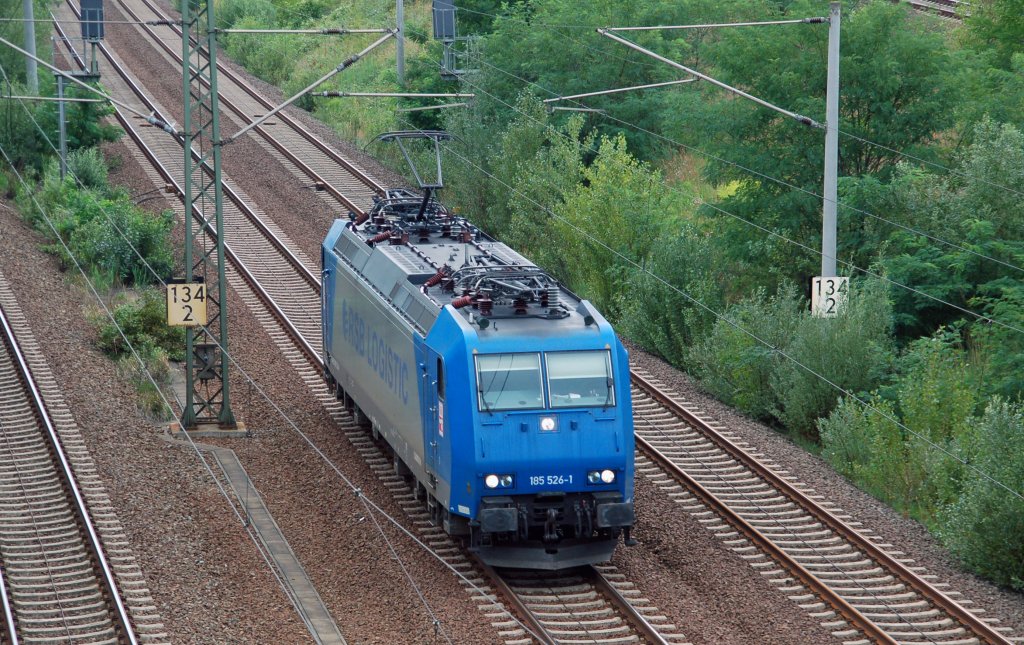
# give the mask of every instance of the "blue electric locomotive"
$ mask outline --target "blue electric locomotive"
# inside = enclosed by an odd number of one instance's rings
[[[436,522],[450,534],[464,537],[485,561],[495,566],[556,569],[609,560],[620,535],[629,543],[633,523],[634,443],[627,353],[606,320],[587,301],[580,300],[512,249],[483,235],[466,220],[452,216],[438,201],[398,188],[378,200],[370,213],[357,219],[335,221],[322,246],[324,373],[340,398],[391,447],[397,471],[410,477]]]

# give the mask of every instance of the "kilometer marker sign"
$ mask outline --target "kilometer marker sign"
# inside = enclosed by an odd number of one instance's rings
[[[167,325],[172,326],[180,326],[189,327],[202,326],[207,324],[206,292],[204,283],[168,283],[167,288]]]

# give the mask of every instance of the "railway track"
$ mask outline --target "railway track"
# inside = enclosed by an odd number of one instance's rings
[[[923,574],[884,550],[888,547],[854,532],[825,504],[817,502],[736,447],[727,447],[728,439],[658,390],[644,374],[634,373],[639,469],[669,490],[687,510],[703,517],[711,528],[805,608],[849,642],[861,642],[865,636],[877,642],[936,642],[941,643],[1008,642],[1003,635],[952,599],[955,594],[942,591]],[[348,415],[322,383],[320,370],[319,283],[308,260],[268,222],[258,225],[261,234],[252,233],[253,220],[239,219],[226,226],[232,270],[228,280],[266,327],[322,403],[347,431],[348,437],[382,478],[392,468],[386,457],[365,443],[372,441],[365,432],[354,428]],[[469,578],[468,589],[480,598],[482,610],[501,620],[489,597],[501,583],[480,574],[442,531],[430,525],[425,515],[414,521],[430,544]],[[289,144],[296,168],[310,178],[326,176],[340,162],[317,144],[298,138]],[[533,580],[518,587],[523,590],[589,589],[598,595],[594,582],[580,581],[578,572],[572,583]],[[389,484],[401,504],[420,507],[403,480],[391,474]],[[359,175],[358,168],[346,166],[347,186],[362,181],[369,199],[379,188],[372,178]],[[176,172],[158,160],[171,152],[148,150],[145,155],[160,169],[161,181],[173,183]],[[653,640],[635,627],[637,620],[620,611],[618,621],[629,626],[622,641]],[[512,623],[504,636],[511,642],[530,637]],[[353,209],[354,199],[328,192],[341,207]],[[517,604],[516,583],[508,584],[510,603]],[[538,634],[541,640],[561,641],[564,635]],[[678,637],[670,624],[660,638]],[[267,128],[260,136],[270,140],[277,135]],[[708,507],[724,519],[706,517]],[[136,100],[144,100],[141,89],[135,88]],[[287,283],[287,288],[274,290],[274,283]],[[123,74],[126,87],[132,86],[130,76]],[[530,615],[530,603],[523,601],[524,610]],[[104,52],[112,66],[117,59]],[[160,110],[147,100],[147,109]],[[686,486],[679,495],[680,482]]]
[[[24,320],[12,293],[0,274],[0,601],[4,626],[0,641],[7,645],[62,642],[87,643],[166,643],[167,637],[123,533],[78,432]]]
[[[352,418],[324,385],[320,369],[319,282],[309,269],[309,260],[299,252],[290,252],[291,242],[246,201],[245,195],[226,186],[225,227],[226,249],[230,265],[227,280],[270,332],[272,337],[341,427],[351,426]],[[680,643],[683,636],[620,575],[613,570],[589,573],[593,608],[574,618],[570,612],[560,617],[555,635],[542,631],[538,633],[540,642],[554,643],[569,642],[565,635],[576,634],[570,642],[619,643]],[[379,474],[394,491],[429,546],[440,551],[448,565],[466,575],[477,587],[467,584],[468,591],[480,601],[480,610],[497,622],[509,644],[531,642],[531,636],[490,600],[494,591],[463,550],[438,528],[432,526],[420,502],[409,504],[407,483],[395,476],[389,461]],[[138,128],[135,121],[118,112],[118,119],[155,170],[155,178],[182,194],[177,178],[183,175],[183,150],[177,141],[153,128]],[[109,48],[102,44],[100,51],[118,77],[106,79],[105,86],[111,95],[126,103],[138,105],[167,121],[167,112],[144,92]],[[361,429],[349,433],[348,437],[376,471],[386,460]],[[529,603],[516,602],[517,595],[499,574],[489,579],[514,605],[529,609]],[[608,637],[589,624],[594,619],[616,627],[608,627]],[[326,154],[322,164],[336,164],[335,160]],[[553,590],[563,585],[557,579],[548,584]],[[366,177],[366,186],[372,186],[372,178]],[[351,204],[338,199],[342,205],[351,208]]]
[[[339,152],[322,141],[295,119],[284,112],[280,112],[271,120],[254,129],[262,143],[268,146],[274,156],[323,191],[329,199],[355,212],[361,212],[370,208],[374,196],[383,193],[385,186]],[[226,65],[218,64],[218,90],[222,107],[227,108],[240,127],[251,124],[263,113],[270,111],[275,106]],[[172,17],[165,13],[151,0],[118,0],[118,6],[127,19],[139,21],[173,21]],[[159,35],[153,26],[142,24],[137,27],[148,36],[151,42],[169,60],[181,66],[181,48],[171,47],[167,38]],[[170,29],[178,40],[182,37],[180,27],[173,25],[162,29]]]
[[[530,572],[525,574],[511,570],[496,570],[480,562],[430,520],[429,514],[406,480],[395,473],[394,464],[367,430],[358,428],[347,414],[338,418],[348,439],[398,502],[415,527],[419,536],[430,548],[441,556],[449,567],[463,575],[462,584],[476,600],[478,608],[497,630],[507,645],[578,643],[606,644],[645,643],[659,645],[687,643],[685,637],[678,626],[672,623],[613,566],[584,567],[564,572]],[[510,618],[507,609],[512,609],[522,624]]]
[[[970,3],[957,0],[905,0],[910,6],[917,10],[925,12],[932,13],[948,18],[958,20],[962,20],[965,15],[969,16]]]
[[[708,527],[776,584],[839,636],[856,640],[862,632],[877,642],[924,643],[1011,643],[1004,631],[965,608],[968,601],[958,601],[921,568],[855,526],[832,505],[813,496],[732,441],[724,432],[679,402],[647,374],[634,370],[634,411],[638,449],[642,456],[636,467],[676,498],[690,512],[704,519]],[[708,517],[708,507],[717,517]]]

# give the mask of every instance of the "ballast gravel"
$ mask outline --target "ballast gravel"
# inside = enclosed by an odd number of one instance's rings
[[[57,275],[56,261],[35,249],[42,241],[6,212],[0,232],[20,251],[4,254],[1,267],[14,266],[20,295],[35,298],[35,282],[42,279],[46,298],[33,299],[31,320],[59,319],[36,329],[62,370],[56,370],[74,410],[88,421],[87,438],[119,509],[171,634],[181,642],[309,642],[308,633],[193,452],[157,439],[160,429],[135,412],[133,391],[119,379],[115,367],[91,347],[94,333],[84,319],[90,299]],[[453,575],[387,523],[380,531],[351,489],[290,427],[299,426],[353,484],[398,520],[408,523],[390,496],[286,362],[234,293],[229,298],[233,354],[258,386],[270,394],[278,409],[262,400],[257,388],[233,373],[235,412],[254,432],[254,438],[215,442],[234,449],[350,642],[497,642],[497,635]],[[617,551],[615,565],[696,643],[820,643],[837,641],[657,489],[639,477],[637,485],[639,547]],[[687,377],[634,349],[633,359],[841,506],[1000,618],[1021,629],[1021,596],[1000,592],[962,572],[916,523],[906,520],[841,480],[828,466],[771,431],[699,393]],[[258,144],[246,137],[225,148],[225,171],[310,258],[317,258],[323,234],[339,211],[305,188]],[[107,39],[176,118],[180,119],[180,76],[169,74],[148,43],[129,26],[109,25]],[[378,177],[394,181],[394,176],[303,112],[293,110],[307,126],[360,163],[372,164]],[[120,143],[111,149],[125,160],[114,178],[132,186],[134,195],[154,188]],[[280,99],[280,93],[249,75],[245,77],[263,91]]]
[[[0,208],[0,239],[3,245],[0,264],[61,388],[125,529],[168,632],[174,642],[219,643],[266,642],[296,643],[309,641],[303,626],[195,454],[160,440],[161,427],[138,413],[136,393],[121,370],[95,348],[96,332],[86,319],[103,315],[95,299],[83,287],[80,275],[59,271],[56,258],[39,250],[44,240],[7,207]]]

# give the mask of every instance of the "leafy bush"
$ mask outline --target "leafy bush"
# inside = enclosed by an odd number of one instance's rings
[[[819,433],[822,444],[822,454],[836,470],[873,495],[904,511],[917,506],[919,490],[924,478],[923,464],[909,453],[905,433],[895,421],[898,417],[894,404],[874,394],[859,400],[845,396],[830,416],[819,421]]]
[[[1020,399],[1024,394],[1024,335],[1012,328],[1024,329],[1024,288],[1016,284],[1010,284],[997,296],[978,297],[974,303],[981,305],[986,315],[1003,324],[977,323],[970,328],[974,347],[986,371],[984,379],[985,391],[1006,397]]]
[[[722,279],[705,270],[705,267],[716,265],[715,251],[707,236],[685,221],[681,221],[676,231],[667,231],[655,242],[659,252],[652,254],[649,266],[652,273],[661,280],[639,271],[633,273],[618,295],[617,309],[621,312],[618,330],[631,339],[675,364],[690,367],[690,348],[710,332],[715,322],[714,315],[679,293],[681,291],[715,311],[723,309],[722,288],[718,281]]]
[[[898,381],[884,393],[858,396],[864,403],[845,397],[833,413],[818,423],[824,456],[836,469],[881,499],[933,525],[935,510],[959,497],[963,475],[962,464],[955,456],[962,454],[962,446],[970,441],[973,416],[978,399],[965,353],[959,346],[959,336],[952,332],[945,331],[913,343],[900,360]]]
[[[168,409],[164,391],[168,391],[172,383],[172,369],[165,351],[151,346],[142,346],[138,359],[134,356],[123,356],[117,360],[117,369],[119,376],[132,384],[138,395],[138,405],[142,411],[157,421],[169,421],[172,417],[172,412]],[[143,361],[140,365],[139,358]]]
[[[97,147],[91,147],[77,150],[70,152],[67,161],[69,172],[78,182],[81,186],[96,189],[105,189],[108,185],[108,170],[105,160]]]
[[[30,194],[24,188],[19,200],[22,210],[40,231],[51,238],[58,234],[64,243],[55,242],[46,248],[60,257],[65,266],[71,266],[76,259],[87,273],[105,277],[108,284],[150,284],[170,275],[173,268],[173,257],[169,239],[173,224],[173,213],[169,210],[160,215],[153,215],[136,207],[125,191],[112,191],[106,188],[76,188],[71,179],[61,181],[56,162],[51,161],[40,185]],[[98,161],[82,154],[78,162],[84,167],[93,165]],[[93,180],[98,180],[101,171],[94,168],[87,171]]]
[[[995,480],[1018,492],[1024,490],[1024,406],[997,397],[990,402],[980,419],[976,419],[977,429],[967,450],[973,468],[966,470],[963,491],[958,499],[944,508],[939,536],[972,569],[997,583],[1024,591],[1024,502],[990,480]]]
[[[773,297],[767,297],[762,290],[728,309],[723,318],[716,322],[710,334],[696,345],[690,354],[692,368],[709,392],[755,417],[766,419],[771,416],[776,406],[775,392],[772,387],[772,376],[783,359],[776,350],[788,347],[799,324],[805,302],[791,285],[782,289]],[[748,331],[757,335],[756,339]]]
[[[814,437],[817,419],[828,415],[836,405],[842,393],[835,386],[849,392],[865,392],[877,386],[892,361],[892,315],[886,287],[874,280],[852,281],[847,304],[839,316],[829,319],[813,317],[804,311],[792,332],[792,340],[785,349],[791,359],[779,361],[771,376],[771,390],[775,402],[772,412],[789,430],[805,436]]]
[[[113,313],[115,323],[107,321],[100,326],[98,345],[104,352],[114,357],[129,356],[131,352],[128,343],[140,354],[152,354],[155,349],[174,360],[184,360],[185,333],[183,328],[171,327],[166,324],[166,303],[164,294],[159,289],[146,289],[134,300],[116,306]]]

